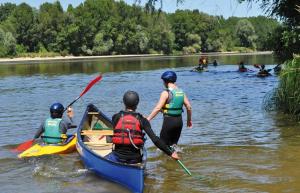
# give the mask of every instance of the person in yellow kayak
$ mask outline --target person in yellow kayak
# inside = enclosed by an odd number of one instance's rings
[[[192,121],[191,117],[192,113],[192,108],[187,96],[175,83],[177,79],[176,73],[172,71],[167,71],[162,74],[161,78],[166,89],[161,93],[160,98],[157,104],[154,108],[151,113],[147,118],[150,122],[159,112],[163,112],[163,122],[162,129],[160,133],[160,138],[168,145],[176,147],[177,144],[180,137],[183,126],[182,114],[183,112],[183,106],[185,106],[187,114],[187,127],[190,128],[192,127]]]
[[[61,137],[68,132],[66,131],[71,128],[73,123],[72,119],[74,115],[73,109],[70,106],[67,110],[67,115],[69,119],[69,120],[64,119],[62,118],[64,110],[64,106],[60,103],[55,103],[51,105],[50,110],[50,117],[45,120],[40,126],[35,135],[34,138],[35,139],[39,138],[41,136],[43,141],[48,144],[55,144],[62,143],[65,139]]]
[[[123,110],[118,113],[113,115],[112,120],[114,133],[112,139],[114,146],[113,152],[109,154],[105,157],[111,161],[122,162],[132,164],[142,162],[142,151],[144,144],[145,140],[144,136],[144,132],[148,135],[153,143],[164,152],[168,155],[175,159],[179,159],[177,153],[169,147],[159,138],[155,134],[151,128],[149,121],[136,111],[139,101],[139,95],[134,91],[127,91],[123,97],[123,101],[125,106],[125,110]]]

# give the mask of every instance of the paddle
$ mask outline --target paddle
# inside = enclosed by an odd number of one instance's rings
[[[207,179],[205,177],[198,175],[196,176],[192,175],[192,174],[186,166],[178,159],[177,161],[176,159],[176,161],[187,174],[195,179],[200,180]],[[172,147],[168,147],[171,149],[169,150],[174,150],[174,148]]]
[[[66,111],[68,107],[69,107],[73,104],[87,92],[89,91],[92,86],[96,84],[96,83],[102,79],[102,75],[99,75],[91,81],[90,82],[80,94],[77,98],[68,105],[64,110],[64,112]],[[34,139],[32,139],[27,141],[26,141],[21,144],[16,148],[11,151],[15,152],[21,152],[26,150],[31,147],[34,142]]]
[[[32,139],[27,141],[26,141],[19,145],[19,146],[12,150],[14,152],[22,152],[26,150],[32,146],[34,142],[34,139]]]
[[[266,70],[264,71],[269,72],[273,69],[266,69],[262,68],[259,64],[254,64],[253,66],[256,68],[260,69],[260,71]]]
[[[178,162],[176,163],[180,163],[179,164],[189,176],[192,176],[191,172],[190,172],[180,160],[175,160]]]
[[[102,79],[102,75],[99,75],[91,81],[90,82],[86,87],[75,100],[70,103],[64,110],[64,112],[72,105],[79,99],[87,92],[89,91],[92,86],[96,84],[96,83]]]

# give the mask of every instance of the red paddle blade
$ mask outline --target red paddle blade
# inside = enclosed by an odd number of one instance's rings
[[[27,141],[21,144],[16,148],[11,151],[15,152],[21,152],[26,150],[31,147],[34,142],[33,138],[32,140]]]
[[[90,82],[82,92],[81,91],[80,97],[86,93],[92,86],[102,79],[102,75],[100,75],[98,76]]]

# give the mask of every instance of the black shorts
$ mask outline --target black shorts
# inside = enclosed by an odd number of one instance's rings
[[[178,141],[180,137],[183,125],[182,116],[172,116],[164,115],[163,123],[161,132],[160,133],[160,138],[167,144],[165,145],[169,145],[177,144]]]

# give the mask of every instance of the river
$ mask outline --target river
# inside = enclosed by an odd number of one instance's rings
[[[58,101],[66,105],[75,99],[90,81],[99,73],[103,73],[103,80],[92,88],[74,105],[75,115],[75,122],[79,123],[87,104],[94,103],[109,117],[123,108],[122,101],[123,93],[128,90],[136,90],[140,95],[140,102],[138,110],[143,114],[148,115],[156,103],[163,88],[160,76],[166,70],[174,70],[178,76],[178,84],[187,94],[192,104],[193,112],[193,129],[184,127],[179,143],[182,150],[180,154],[182,161],[192,173],[192,177],[188,176],[176,162],[156,150],[149,139],[146,144],[148,151],[148,161],[146,171],[144,193],[162,193],[235,192],[300,192],[300,134],[299,123],[280,113],[266,111],[263,105],[264,97],[278,85],[278,77],[274,74],[269,77],[261,78],[254,76],[258,70],[249,64],[262,63],[267,64],[266,68],[273,68],[276,63],[272,55],[239,55],[237,56],[209,56],[209,60],[217,59],[220,64],[216,67],[210,65],[208,72],[192,72],[191,70],[198,61],[198,56],[176,57],[157,57],[111,58],[92,60],[38,63],[0,64],[0,129],[2,133],[0,143],[0,180],[1,192],[5,193],[28,192],[34,193],[79,192],[119,193],[128,192],[125,188],[96,176],[84,168],[76,152],[68,155],[55,155],[26,159],[17,159],[16,154],[10,151],[18,144],[32,138],[36,130],[44,119],[49,115],[49,106],[54,102]],[[162,116],[158,115],[151,123],[154,131],[158,136],[162,122]],[[242,59],[253,72],[237,73],[237,63]],[[76,132],[72,129],[69,133]]]

